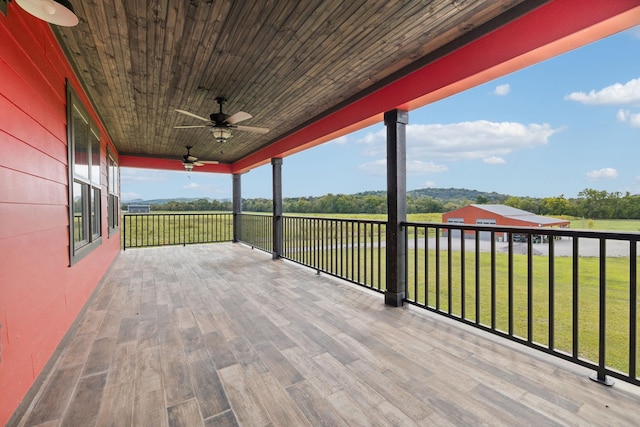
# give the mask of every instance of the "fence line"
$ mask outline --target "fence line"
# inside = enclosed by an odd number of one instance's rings
[[[239,233],[238,240],[255,248],[271,253],[273,250],[273,215],[257,214],[242,214],[238,216],[240,221]]]
[[[283,216],[283,257],[290,260],[365,287],[381,292],[386,289],[384,235],[386,229],[384,221],[339,219],[308,217]]]
[[[200,243],[209,243],[231,241],[233,231],[232,226],[233,218],[231,213],[146,213],[142,214],[124,214],[122,224],[122,249],[169,245],[182,245]]]

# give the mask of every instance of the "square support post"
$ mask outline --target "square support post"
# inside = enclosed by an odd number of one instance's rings
[[[272,168],[273,196],[273,236],[272,259],[279,259],[282,255],[283,232],[282,219],[282,166],[283,160],[280,158],[271,158]]]
[[[405,235],[400,225],[406,221],[406,126],[408,122],[408,112],[396,109],[385,113],[384,120],[387,131],[387,209],[388,218],[386,229],[386,281],[385,304],[396,307],[403,305],[406,293],[406,273],[405,268],[406,260]]]
[[[232,241],[235,243],[241,240],[241,217],[242,209],[241,186],[241,174],[232,174],[232,198],[233,220],[233,232]]]

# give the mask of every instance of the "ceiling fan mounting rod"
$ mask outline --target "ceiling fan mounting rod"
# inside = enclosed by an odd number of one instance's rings
[[[227,101],[227,99],[223,97],[218,97],[217,96],[216,101],[219,105],[220,111],[221,114],[222,112],[222,108],[223,104]]]

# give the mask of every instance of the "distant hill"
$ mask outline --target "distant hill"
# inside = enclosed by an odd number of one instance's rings
[[[406,195],[413,197],[428,197],[445,202],[468,201],[474,202],[480,198],[484,198],[486,203],[499,204],[503,203],[510,196],[493,192],[486,192],[475,190],[456,188],[422,188],[408,191]],[[386,196],[386,191],[369,191],[355,194],[355,196],[365,196],[369,195],[382,196]]]
[[[430,197],[437,200],[446,201],[469,200],[474,202],[480,198],[484,198],[487,203],[500,204],[507,200],[509,195],[500,194],[495,192],[486,192],[474,190],[455,188],[424,188],[420,189],[412,190],[406,194],[416,197]]]
[[[147,204],[151,205],[152,204],[159,205],[166,204],[170,202],[191,202],[195,200],[199,200],[204,199],[210,201],[214,199],[204,197],[190,198],[186,198],[181,198],[156,199],[145,200],[141,199],[136,199],[124,201],[121,203],[125,205],[134,204],[132,205],[139,204]]]
[[[480,198],[484,198],[486,203],[498,204],[502,203],[510,196],[493,192],[486,192],[475,190],[456,188],[422,188],[408,191],[407,195],[411,197],[429,197],[442,202],[454,202],[467,201],[474,203]],[[156,199],[147,200],[137,199],[124,201],[121,203],[125,205],[134,204],[151,204],[159,205],[166,204],[170,202],[191,202],[195,200],[204,199],[210,201],[217,199],[203,197],[196,198],[178,198]],[[371,195],[378,196],[386,196],[386,191],[369,191],[352,194],[357,197]],[[229,201],[229,199],[219,199],[219,201]],[[293,199],[299,199],[297,196]]]

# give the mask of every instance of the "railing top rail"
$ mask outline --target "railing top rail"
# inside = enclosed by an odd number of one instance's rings
[[[491,225],[487,224],[483,225],[452,223],[404,222],[400,225],[404,227],[423,227],[441,229],[464,230],[472,230],[492,232],[501,232],[531,234],[544,234],[560,236],[576,237],[600,239],[601,238],[615,240],[636,241],[640,241],[640,232],[625,232],[611,231],[585,230],[555,227],[536,227],[514,226]]]
[[[293,219],[308,219],[315,220],[334,221],[338,221],[348,223],[357,223],[376,224],[385,225],[387,222],[383,220],[361,219],[340,218],[336,217],[328,217],[306,216],[300,216],[288,215],[284,214],[283,217]]]

